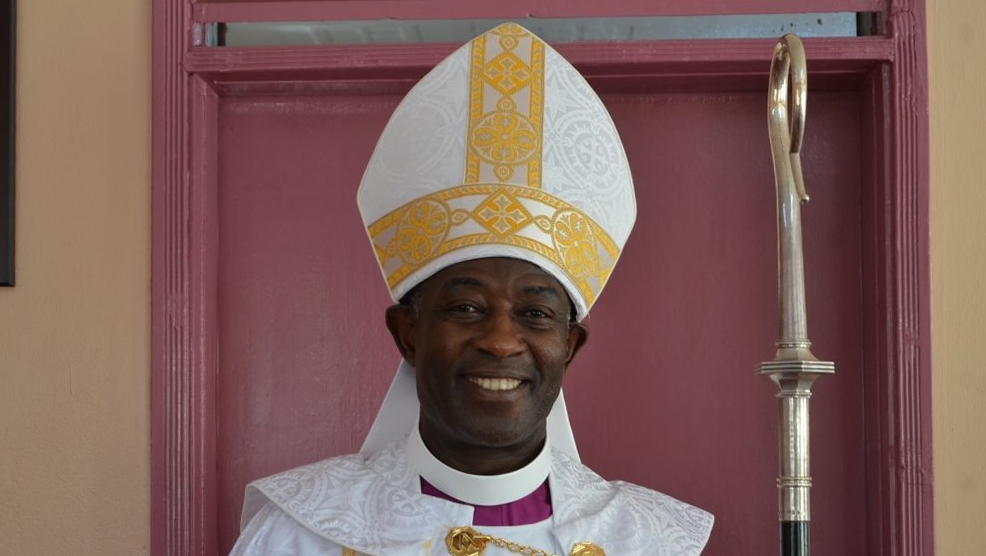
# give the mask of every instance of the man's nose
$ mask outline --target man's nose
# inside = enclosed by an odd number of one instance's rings
[[[496,311],[488,314],[476,340],[476,347],[499,358],[508,357],[523,352],[526,347],[522,337],[522,332],[512,316],[507,311]]]

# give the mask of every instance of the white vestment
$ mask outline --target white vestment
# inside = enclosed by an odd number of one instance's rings
[[[449,555],[444,540],[450,528],[472,524],[473,507],[421,494],[420,477],[411,464],[407,441],[399,441],[376,453],[348,455],[329,459],[253,482],[248,488],[243,510],[242,533],[230,556],[312,556],[362,553],[376,556]],[[475,526],[480,532],[561,555],[568,554],[574,544],[591,541],[612,556],[693,556],[701,553],[713,525],[713,515],[650,489],[623,482],[608,482],[561,451],[554,450],[550,455],[549,483],[553,514],[548,520],[529,525],[502,527]],[[508,554],[507,550],[489,544],[483,556]]]

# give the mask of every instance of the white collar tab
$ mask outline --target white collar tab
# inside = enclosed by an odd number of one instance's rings
[[[412,468],[431,484],[444,493],[456,499],[469,504],[487,506],[506,504],[523,498],[538,488],[548,477],[551,467],[550,449],[548,439],[537,457],[527,465],[513,472],[492,476],[468,474],[449,467],[434,456],[423,443],[416,424],[412,429],[407,444],[407,452]]]

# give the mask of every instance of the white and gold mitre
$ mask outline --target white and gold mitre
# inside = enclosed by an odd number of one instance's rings
[[[636,211],[631,175],[618,133],[602,102],[579,73],[548,44],[515,23],[505,23],[464,45],[428,73],[406,96],[389,121],[368,164],[358,192],[359,207],[382,272],[395,301],[432,274],[457,262],[486,257],[511,257],[530,261],[554,275],[568,291],[581,318],[586,314],[607,281],[633,225]]]

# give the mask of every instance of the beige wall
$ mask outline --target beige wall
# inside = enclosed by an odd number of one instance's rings
[[[0,290],[0,555],[135,555],[149,552],[149,305],[150,1],[33,0],[20,2],[18,45],[18,287]],[[981,531],[986,513],[986,376],[976,358],[986,338],[986,156],[986,11],[979,0],[936,0],[929,6],[932,136],[932,264],[937,538],[940,556],[986,554],[986,540]]]
[[[931,180],[931,221],[934,435],[937,545],[942,556],[986,554],[986,406],[986,370],[979,356],[986,344],[986,73],[986,4],[979,0],[928,0],[932,175]]]
[[[136,555],[149,553],[149,405],[150,1],[22,0],[19,4],[17,95],[17,287],[0,289],[0,555]]]

